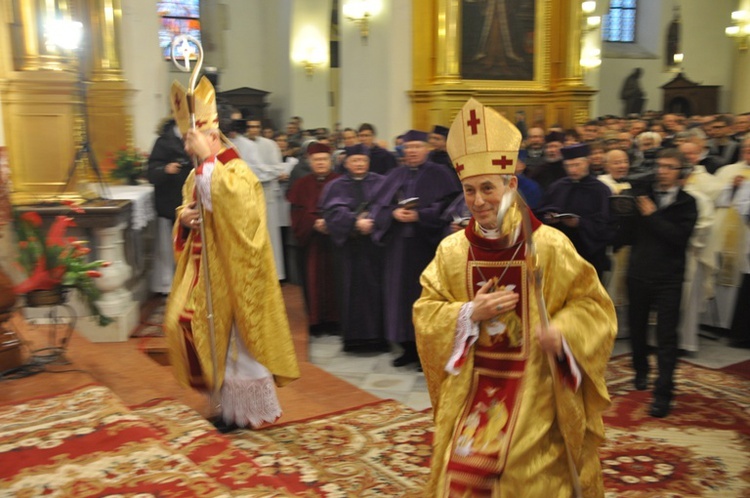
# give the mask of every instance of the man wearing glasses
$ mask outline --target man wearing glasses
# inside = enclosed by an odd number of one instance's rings
[[[678,353],[678,325],[687,246],[698,216],[696,200],[683,190],[681,185],[691,171],[685,156],[675,149],[664,149],[657,155],[656,179],[652,192],[636,197],[637,214],[622,221],[621,234],[625,245],[632,245],[627,275],[628,298],[629,302],[628,321],[636,390],[647,390],[649,385],[648,334],[650,313],[653,308],[658,316],[656,328],[658,375],[654,383],[653,399],[649,413],[652,417],[664,418],[671,410],[674,387],[674,375]]]

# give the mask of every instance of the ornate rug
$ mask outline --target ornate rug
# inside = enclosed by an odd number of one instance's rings
[[[220,435],[194,411],[172,400],[158,400],[128,409],[103,386],[89,386],[53,397],[34,399],[13,405],[0,406],[0,497],[31,496],[88,496],[133,495],[141,492],[141,496],[386,497],[416,496],[428,477],[432,432],[431,414],[414,411],[396,401],[385,400],[320,418]],[[710,370],[682,362],[678,366],[675,408],[665,420],[647,416],[650,393],[632,390],[628,357],[613,358],[607,373],[613,404],[604,417],[608,440],[600,450],[607,497],[750,497],[750,378],[719,370]]]
[[[607,383],[613,403],[604,418],[608,439],[600,451],[607,498],[622,497],[750,497],[750,383],[747,378],[735,375],[735,366],[722,370],[713,370],[682,362],[678,363],[674,406],[668,417],[661,419],[648,416],[651,395],[650,391],[636,391],[632,385],[633,374],[629,356],[620,356],[609,363]]]
[[[134,416],[106,387],[89,386],[48,398],[32,399],[20,404],[0,406],[0,497],[39,497],[140,496],[209,497],[230,496],[225,489],[205,473],[186,456],[172,450],[149,424]]]
[[[207,473],[232,489],[252,489],[256,496],[355,497],[401,497],[418,495],[428,475],[432,436],[431,414],[414,411],[396,401],[384,400],[326,417],[273,426],[259,430],[243,430],[220,436],[196,413],[169,400],[160,400],[152,404],[135,408],[134,412],[153,423],[175,449],[184,452]],[[212,448],[229,454],[226,463],[233,458],[249,460],[261,469],[259,474],[268,479],[275,479],[274,486],[260,486],[255,478],[249,484],[247,469],[221,464],[209,456]]]

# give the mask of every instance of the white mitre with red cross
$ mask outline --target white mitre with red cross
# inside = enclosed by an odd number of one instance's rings
[[[485,106],[471,97],[458,113],[450,128],[447,140],[447,150],[460,180],[474,176],[488,174],[514,174],[522,136],[519,130],[513,124],[492,108]]]

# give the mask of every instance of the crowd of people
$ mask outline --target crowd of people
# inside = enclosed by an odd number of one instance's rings
[[[649,112],[642,116],[605,116],[572,129],[515,123],[525,133],[516,167],[521,193],[540,220],[562,231],[572,241],[579,254],[592,264],[618,307],[621,335],[630,337],[635,352],[639,386],[646,384],[645,337],[652,307],[667,306],[657,309],[660,351],[669,349],[670,365],[680,350],[696,352],[700,312],[714,295],[712,287],[717,276],[746,296],[741,250],[721,243],[739,229],[734,216],[725,223],[725,213],[743,209],[743,192],[733,196],[746,176],[721,167],[745,163],[750,155],[745,140],[750,129],[750,114],[689,117]],[[419,364],[410,311],[420,292],[419,275],[433,257],[439,241],[471,217],[464,201],[461,184],[445,147],[449,128],[436,124],[430,133],[413,130],[395,138],[392,147],[377,137],[375,127],[368,123],[331,131],[325,128],[304,129],[301,117],[293,117],[280,132],[268,122],[220,104],[221,128],[263,185],[268,225],[279,279],[303,284],[311,334],[341,333],[345,351],[386,351],[395,343],[402,347],[393,365]],[[167,125],[153,151],[149,177],[156,186],[165,248],[186,172],[184,155],[176,145],[173,128]],[[640,232],[647,209],[639,208],[649,196],[657,211],[682,209],[674,196],[662,206],[655,199],[657,188],[685,190],[695,200],[694,216],[689,214],[679,237],[661,225],[659,234],[668,238],[674,265],[648,252],[655,242]],[[626,306],[665,279],[673,282],[665,298]],[[747,345],[747,322],[738,306],[731,335],[733,345]],[[659,162],[677,162],[676,177],[672,183],[663,178],[670,169]],[[168,293],[163,270],[153,290]],[[165,144],[172,144],[173,160],[162,157]],[[679,151],[672,158],[659,158],[663,150]],[[165,262],[159,269],[171,268],[168,250],[164,250]]]
[[[746,348],[750,339],[750,270],[750,114],[683,117],[679,115],[606,116],[573,129],[511,123],[494,110],[470,99],[449,128],[436,124],[431,131],[409,130],[395,139],[392,147],[377,139],[375,127],[367,123],[329,133],[324,127],[304,133],[301,118],[291,119],[283,132],[228,105],[205,105],[202,131],[187,130],[181,121],[164,123],[149,162],[149,178],[155,186],[160,228],[154,291],[171,294],[165,319],[172,357],[186,383],[207,389],[221,385],[220,429],[271,422],[281,413],[272,390],[298,377],[278,282],[295,279],[303,287],[311,335],[341,334],[345,353],[395,350],[393,366],[423,368],[437,416],[432,486],[464,493],[487,493],[503,478],[507,486],[528,485],[539,472],[549,472],[560,486],[601,487],[595,448],[603,437],[601,413],[608,401],[603,374],[616,333],[630,340],[635,389],[644,390],[651,386],[648,334],[654,324],[657,360],[649,415],[665,418],[673,407],[674,375],[680,350],[696,351],[700,312],[719,286],[730,288],[736,304],[729,335],[733,345]],[[219,282],[218,321],[208,348],[205,321],[193,318],[205,311],[205,294],[199,290],[203,252],[210,258],[211,279]],[[534,299],[528,271],[553,281],[539,289]],[[166,242],[173,238],[179,255],[173,284],[168,282],[174,264]],[[563,418],[577,414],[587,422],[569,433]],[[530,438],[542,419],[548,432]],[[498,382],[500,378],[521,379],[534,378],[534,388],[519,380]],[[583,455],[577,471],[568,452]],[[200,159],[194,172],[185,149]],[[519,465],[520,454],[533,459],[535,465]],[[511,431],[516,434],[510,447],[501,442]],[[493,462],[490,474],[476,459]],[[550,369],[539,362],[548,356]],[[251,400],[260,397],[264,410]]]

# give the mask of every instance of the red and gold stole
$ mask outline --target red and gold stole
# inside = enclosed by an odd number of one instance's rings
[[[503,473],[520,406],[520,396],[531,337],[529,327],[529,300],[531,295],[525,257],[524,237],[514,244],[508,245],[505,239],[491,240],[476,234],[474,219],[465,230],[471,246],[466,268],[468,292],[471,299],[486,280],[497,279],[497,289],[513,285],[520,298],[515,308],[481,324],[479,338],[475,344],[473,377],[469,400],[459,418],[454,434],[447,470],[445,496],[454,497],[491,497],[493,485]],[[532,214],[532,231],[542,224]]]

